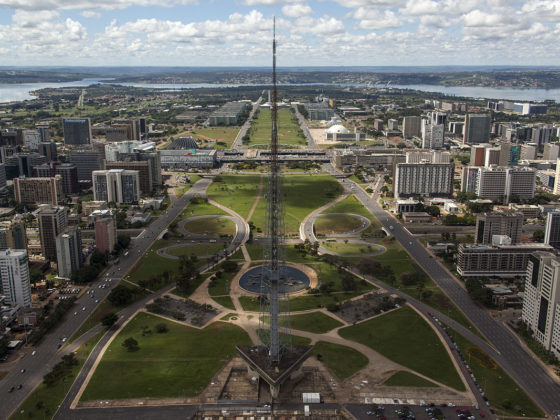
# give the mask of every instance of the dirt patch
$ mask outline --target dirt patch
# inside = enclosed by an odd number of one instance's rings
[[[8,373],[7,371],[0,371],[0,380],[2,380]]]
[[[469,347],[466,349],[466,353],[473,358],[477,360],[481,367],[494,370],[498,367],[497,366],[493,359],[480,349],[475,347]]]
[[[445,295],[441,294],[437,294],[433,295],[432,299],[435,304],[435,305],[444,310],[452,309],[452,306],[449,300]]]

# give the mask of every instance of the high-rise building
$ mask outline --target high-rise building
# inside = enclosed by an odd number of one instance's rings
[[[7,302],[11,305],[24,308],[30,308],[32,305],[30,285],[30,277],[27,250],[23,249],[14,250],[10,249],[0,250],[0,274],[3,294],[6,296]]]
[[[464,132],[463,143],[488,143],[490,136],[490,129],[491,121],[489,115],[477,114],[466,114],[465,119]]]
[[[49,142],[50,140],[50,131],[48,126],[39,126],[38,125],[37,130],[39,134],[40,143]]]
[[[70,146],[74,146],[90,144],[92,138],[90,118],[64,118],[63,121],[64,141],[65,145]]]
[[[40,139],[40,135],[39,131],[35,130],[23,130],[23,136],[24,146],[29,150],[31,150],[36,151],[41,140]]]
[[[552,351],[556,357],[560,357],[560,259],[552,253],[540,251],[531,255],[526,267],[525,284],[522,312],[522,319],[533,333],[533,337],[544,346],[546,350]]]
[[[395,119],[389,119],[388,122],[388,130],[393,131],[398,131],[398,121]]]
[[[513,165],[518,165],[520,151],[519,150],[519,146],[509,143],[505,143],[500,145],[500,154],[499,161],[498,165],[503,167]]]
[[[101,201],[114,202],[118,204],[134,204],[138,203],[140,196],[140,185],[139,172],[134,170],[114,169],[109,170],[95,171],[92,173],[93,181],[94,201]]]
[[[475,166],[479,167],[481,166],[485,166],[486,154],[486,150],[491,146],[487,144],[482,144],[480,145],[472,145],[471,148],[470,162],[470,166]]]
[[[417,116],[407,116],[403,118],[403,137],[405,138],[420,137],[421,133],[421,125],[422,121],[421,117]]]
[[[541,146],[550,142],[552,133],[553,130],[551,126],[544,124],[539,124],[541,125],[531,127],[531,141],[539,146]]]
[[[105,165],[106,170],[116,169],[133,170],[138,171],[139,175],[139,180],[140,190],[141,194],[150,194],[153,190],[153,185],[152,168],[149,161],[115,161],[111,162],[107,161]]]
[[[534,143],[526,143],[521,146],[520,160],[535,160],[537,157],[538,145]]]
[[[102,159],[99,151],[91,149],[76,149],[69,152],[69,161],[76,165],[78,173],[78,182],[91,185],[92,181],[92,172],[102,168]]]
[[[55,142],[41,142],[38,146],[38,153],[46,157],[47,163],[49,163],[58,159],[57,150],[57,146]]]
[[[17,215],[10,220],[6,221],[0,221],[0,249],[27,249],[27,239],[25,223],[23,216]]]
[[[117,241],[117,237],[116,220],[114,215],[110,214],[95,219],[94,224],[95,233],[96,249],[100,252],[112,252],[114,248]]]
[[[79,228],[75,227],[72,228],[68,228],[56,237],[56,242],[57,264],[58,276],[64,278],[71,278],[72,272],[80,268],[82,263],[81,240],[81,234]]]
[[[72,163],[63,163],[55,166],[55,171],[56,175],[60,175],[62,179],[62,186],[64,194],[77,194],[80,190],[78,180],[78,173],[77,166]]]
[[[522,230],[524,217],[522,213],[510,211],[501,211],[503,212],[487,213],[480,213],[477,217],[475,243],[480,244],[492,244],[493,235],[503,235],[508,236],[511,240],[511,244],[518,244],[521,240]]]
[[[426,161],[430,163],[445,163],[447,164],[451,162],[451,155],[448,151],[434,150],[421,150],[417,149],[415,150],[406,152],[406,159],[405,163],[421,163],[422,161]]]
[[[507,169],[508,177],[507,175],[506,194],[507,202],[522,200],[529,200],[534,198],[536,189],[536,172],[533,168],[519,167]]]
[[[554,211],[547,213],[544,243],[548,244],[552,246],[557,249],[560,249],[560,211]]]
[[[66,229],[68,225],[67,213],[65,208],[56,206],[45,205],[40,207],[37,213],[42,253],[46,259],[55,260],[56,258],[56,237]]]
[[[7,180],[22,176],[31,177],[33,176],[33,167],[47,163],[46,157],[45,157],[37,153],[17,153],[5,158]]]
[[[13,182],[15,202],[27,204],[48,204],[57,205],[64,201],[64,194],[63,190],[62,179],[60,175],[56,175],[55,177],[45,178],[28,178],[22,177],[18,178],[14,178]]]
[[[475,192],[479,197],[509,204],[510,200],[528,200],[534,198],[536,187],[536,171],[531,168],[505,168],[492,166],[488,168],[468,167],[463,169],[461,192]]]
[[[558,159],[560,150],[560,144],[556,143],[548,143],[544,145],[544,149],[543,158],[545,160],[552,160],[556,161]]]
[[[425,149],[442,149],[444,142],[444,124],[432,124],[426,120],[422,120],[422,147]]]
[[[454,163],[445,164],[423,163],[412,164],[404,163],[400,163],[396,165],[394,188],[395,198],[415,196],[437,196],[448,197],[452,196],[453,191]]]
[[[499,147],[494,148],[490,147],[485,149],[485,153],[484,166],[488,167],[499,164],[501,151]]]

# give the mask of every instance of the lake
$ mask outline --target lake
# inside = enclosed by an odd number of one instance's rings
[[[470,87],[415,84],[417,85],[392,85],[393,88],[411,89],[428,92],[437,92],[452,96],[475,98],[500,99],[531,102],[541,102],[545,100],[553,100],[560,103],[560,89],[526,89]],[[36,90],[46,88],[77,87],[86,87],[92,84],[106,82],[112,79],[100,78],[91,78],[72,82],[48,83],[0,84],[0,103],[15,101],[31,100],[35,98],[29,92]],[[168,84],[128,83],[116,83],[123,86],[151,88],[157,88],[171,90],[205,88],[234,87],[243,86],[238,84],[211,84],[207,83],[185,84]],[[354,84],[345,86],[364,87],[365,85]],[[307,85],[320,85],[311,83],[309,84],[297,84],[298,86]]]

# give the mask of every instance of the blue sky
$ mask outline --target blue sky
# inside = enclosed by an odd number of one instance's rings
[[[0,0],[0,53],[4,65],[112,65],[241,66],[261,66],[270,64],[271,18],[276,15],[279,41],[278,60],[279,66],[358,65],[558,65],[560,56],[560,0],[323,0],[317,1],[279,0]]]

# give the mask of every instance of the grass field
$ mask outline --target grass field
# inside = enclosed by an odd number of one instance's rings
[[[212,299],[221,305],[229,309],[235,310],[235,307],[233,303],[229,294],[231,287],[231,281],[235,276],[237,274],[238,270],[234,272],[227,272],[223,271],[220,277],[214,277],[208,287],[208,292]],[[223,264],[220,264],[211,271],[215,272],[220,270]]]
[[[437,385],[418,376],[406,371],[399,371],[385,381],[383,385],[390,386],[415,387],[437,387]]]
[[[79,363],[70,370],[67,375],[60,379],[53,385],[48,387],[42,382],[24,401],[10,418],[10,420],[21,420],[33,418],[52,418],[58,407],[62,403],[75,379],[90,353],[106,331],[103,331],[93,337],[81,346],[76,352],[76,357]],[[25,392],[25,388],[21,391],[16,392]],[[7,415],[7,413],[2,414]]]
[[[215,127],[199,128],[187,134],[196,138],[201,142],[203,147],[211,146],[216,149],[230,149],[240,129],[237,125],[233,127]],[[214,141],[208,141],[210,140],[216,140]]]
[[[179,187],[175,190],[177,197],[181,197],[191,188],[194,183],[201,179],[201,177],[197,175],[191,175],[187,177],[189,182],[180,187]]]
[[[397,310],[353,326],[339,330],[339,335],[347,339],[359,342],[366,345],[390,359],[437,381],[464,392],[464,386],[444,346],[437,335],[423,319],[412,309],[407,306]]]
[[[327,366],[339,380],[344,380],[351,376],[368,365],[368,358],[358,351],[349,347],[327,342],[319,341],[314,345],[313,354]]]
[[[83,395],[82,400],[102,400],[149,397],[178,397],[198,395],[208,384],[212,378],[227,361],[237,354],[236,345],[252,344],[246,333],[238,327],[227,323],[217,322],[202,330],[198,330],[145,313],[138,313],[124,328],[110,345],[93,375]],[[128,337],[133,337],[138,341],[139,350],[132,352],[127,351],[122,345]],[[155,328],[156,324],[165,324],[168,330],[166,333],[157,333]]]
[[[235,224],[232,220],[219,217],[211,218],[195,220],[189,222],[185,224],[185,230],[192,233],[196,234],[215,235],[234,235],[236,230]]]
[[[341,201],[326,209],[323,213],[348,213],[357,214],[366,218],[370,220],[371,224],[370,227],[363,233],[369,233],[375,230],[379,230],[381,228],[381,224],[365,207],[358,199],[355,195],[351,194],[348,197]]]
[[[224,248],[222,244],[214,243],[195,243],[197,244],[185,245],[180,247],[169,249],[165,252],[174,256],[188,256],[195,255],[201,258],[222,252]]]
[[[291,329],[296,330],[305,331],[318,334],[326,333],[335,328],[342,326],[343,324],[337,320],[321,312],[311,312],[313,313],[299,314],[290,316],[289,321]]]
[[[281,145],[285,144],[290,145],[306,145],[307,143],[295,116],[291,109],[278,109],[278,143]],[[257,118],[251,122],[250,135],[250,140],[249,145],[260,144],[270,145],[271,121],[270,110],[260,108]]]
[[[176,220],[183,220],[194,216],[211,215],[226,215],[227,213],[221,209],[212,205],[205,201],[198,202],[191,202],[180,215]]]
[[[328,215],[316,218],[314,224],[315,230],[317,235],[330,235],[350,232],[361,227],[362,223],[360,219],[349,215],[335,214],[331,215]]]
[[[285,233],[292,234],[299,232],[300,224],[307,215],[317,208],[337,198],[343,192],[342,188],[334,178],[330,176],[287,176],[282,178],[282,191],[285,197]],[[266,202],[264,199],[259,201],[251,220],[257,228],[263,229],[265,224]]]
[[[321,241],[321,246],[328,250],[341,254],[365,254],[377,252],[377,248],[373,247],[369,248],[367,244],[353,243],[344,243],[342,239],[339,239],[335,242]]]
[[[161,248],[168,246],[173,243],[163,240],[157,240],[135,265],[130,271],[126,278],[130,281],[137,284],[142,280],[146,281],[153,277],[161,274],[163,270],[167,270],[173,274],[179,273],[179,262],[180,261],[159,256],[156,251]]]
[[[220,176],[221,181],[214,181],[207,190],[208,197],[217,202],[237,212],[241,217],[246,218],[257,196],[259,188],[260,176]]]
[[[502,368],[497,365],[495,369],[485,367],[471,356],[469,366],[493,407],[498,410],[510,415],[528,417],[543,417],[544,413],[540,409],[532,400]],[[483,351],[461,335],[447,327],[452,331],[452,335],[461,351],[467,357],[467,348],[475,349],[485,354]],[[515,407],[520,407],[520,411],[516,410]]]

